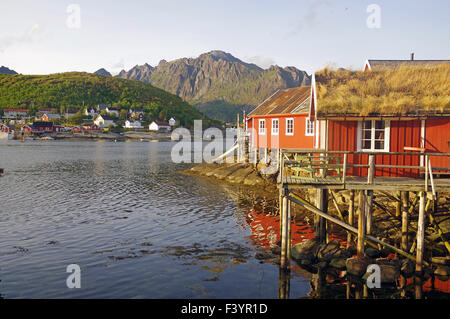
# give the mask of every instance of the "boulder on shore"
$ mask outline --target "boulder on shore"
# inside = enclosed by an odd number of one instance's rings
[[[341,255],[342,251],[340,248],[340,244],[338,241],[334,240],[326,244],[319,245],[319,249],[317,254],[317,258],[320,260],[327,261],[331,261],[331,259],[335,258]]]
[[[369,259],[360,259],[357,257],[351,257],[353,258],[348,258],[346,261],[346,269],[348,274],[359,277],[363,276],[366,272],[367,271],[367,267],[369,264]]]
[[[377,259],[375,263],[380,267],[380,280],[382,284],[385,283],[392,283],[396,282],[400,275],[401,264],[399,260],[391,259]]]
[[[312,261],[315,259],[317,250],[318,250],[320,245],[319,244],[315,239],[310,239],[295,245],[291,248],[291,254],[292,258],[296,260],[300,260],[304,259]]]

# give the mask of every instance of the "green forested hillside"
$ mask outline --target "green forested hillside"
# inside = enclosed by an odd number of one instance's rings
[[[107,104],[125,109],[134,108],[143,108],[150,120],[163,120],[174,117],[180,120],[181,124],[187,127],[191,127],[194,119],[203,119],[207,126],[220,124],[216,121],[213,121],[177,96],[156,88],[149,84],[138,81],[96,75],[90,73],[70,72],[47,75],[6,75],[0,74],[0,109],[9,108],[28,108],[34,111],[43,107],[54,107],[60,109],[81,109],[83,105],[87,107],[99,104]]]

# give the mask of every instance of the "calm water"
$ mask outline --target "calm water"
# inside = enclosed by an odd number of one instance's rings
[[[278,298],[278,265],[268,261],[262,262],[254,257],[266,241],[260,227],[276,227],[255,223],[253,206],[240,199],[241,191],[216,184],[200,178],[182,175],[177,172],[190,166],[186,164],[175,164],[170,161],[171,142],[146,143],[136,142],[114,143],[110,142],[36,141],[2,141],[0,145],[0,167],[5,168],[5,175],[0,180],[0,296],[7,298]],[[311,291],[308,273],[294,271],[290,283],[290,298],[306,296]],[[66,285],[66,267],[69,263],[81,266],[81,289],[68,289]],[[301,226],[306,236],[310,231],[307,226]]]

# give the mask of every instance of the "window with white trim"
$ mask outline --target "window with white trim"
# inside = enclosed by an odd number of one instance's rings
[[[309,117],[306,118],[305,129],[305,136],[314,136],[314,121],[311,121]]]
[[[261,135],[265,135],[265,119],[260,119],[259,122],[259,134]]]
[[[286,135],[294,135],[294,119],[292,118],[287,118],[286,121]]]
[[[271,134],[274,135],[278,135],[279,133],[279,120],[277,119],[272,119],[272,125]]]
[[[359,149],[363,151],[389,151],[389,122],[380,120],[365,120],[360,122],[359,123]]]

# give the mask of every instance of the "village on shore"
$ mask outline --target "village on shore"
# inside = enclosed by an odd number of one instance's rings
[[[3,114],[0,121],[0,139],[24,139],[28,140],[39,139],[80,138],[113,139],[139,139],[143,140],[150,139],[170,139],[170,134],[174,128],[179,127],[179,121],[172,117],[167,120],[155,120],[150,122],[145,120],[145,114],[143,109],[134,109],[126,110],[104,104],[99,104],[93,107],[84,108],[80,110],[74,109],[60,110],[57,108],[39,108],[37,112],[33,113],[30,109],[8,108],[3,109]]]

